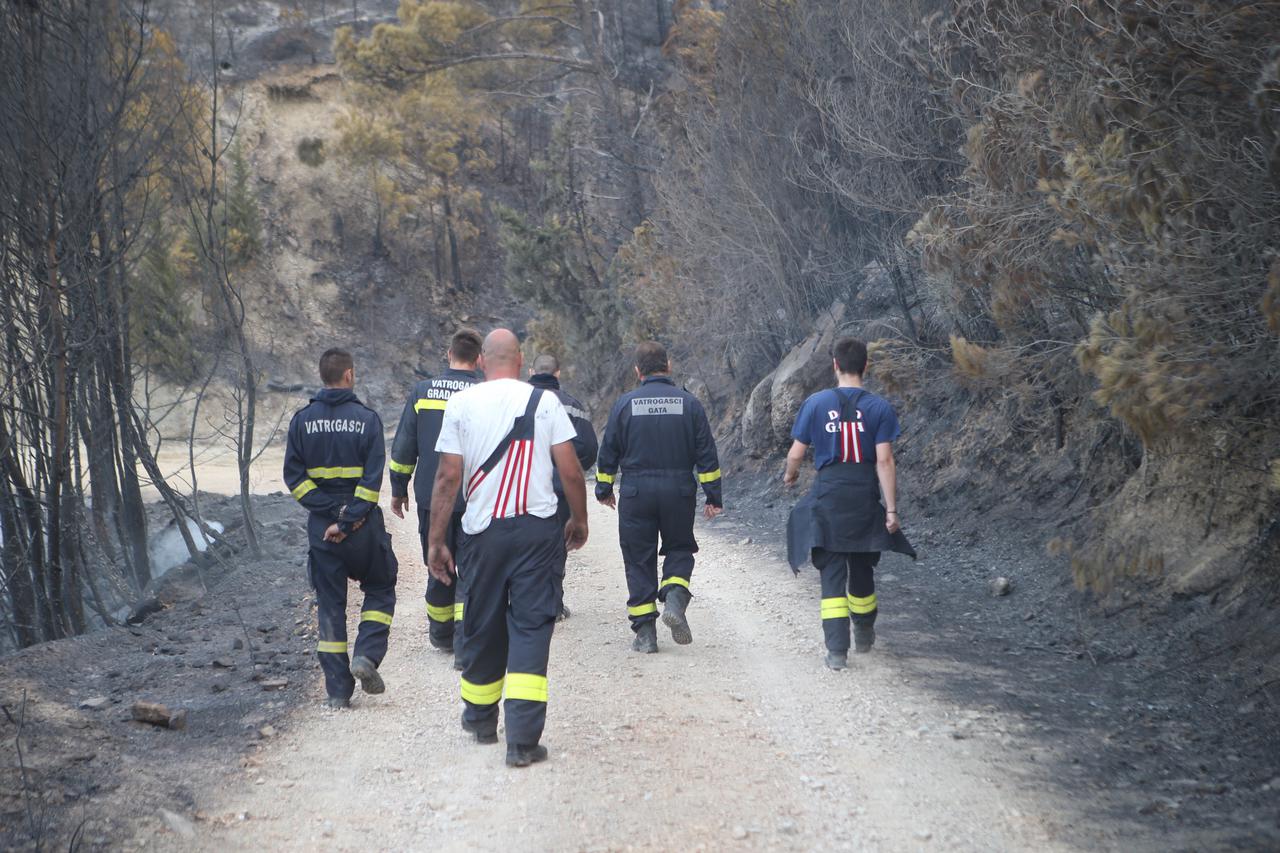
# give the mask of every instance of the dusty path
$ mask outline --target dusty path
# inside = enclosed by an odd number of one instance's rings
[[[952,707],[905,677],[895,665],[892,572],[883,572],[881,644],[842,674],[821,667],[817,590],[803,579],[794,583],[763,549],[706,529],[694,584],[694,646],[675,647],[661,628],[659,656],[630,653],[613,514],[595,506],[591,542],[570,559],[566,598],[575,615],[558,627],[551,652],[548,763],[516,772],[503,766],[503,746],[478,746],[458,728],[457,676],[448,659],[425,643],[424,576],[412,523],[388,516],[401,564],[400,599],[383,697],[361,697],[349,712],[329,712],[316,701],[296,710],[280,734],[249,763],[242,785],[202,793],[201,811],[222,817],[203,823],[194,843],[170,835],[151,838],[158,847],[220,849],[678,850],[693,849],[1063,849],[1051,827],[1072,817],[1000,767],[1018,759],[1005,736],[991,710]],[[896,571],[922,571],[899,563]]]

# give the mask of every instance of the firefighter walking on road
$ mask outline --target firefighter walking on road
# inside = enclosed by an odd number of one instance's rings
[[[635,370],[641,385],[618,399],[609,416],[598,458],[595,495],[598,501],[618,510],[620,543],[628,587],[628,612],[634,636],[633,650],[645,653],[657,652],[658,601],[663,603],[662,621],[670,629],[674,642],[683,645],[693,641],[686,611],[692,597],[690,584],[697,544],[693,530],[698,483],[705,493],[704,517],[714,519],[722,510],[722,484],[716,447],[705,411],[697,397],[673,383],[666,349],[656,342],[645,342],[636,349]],[[657,556],[664,556],[661,581],[657,571]]]
[[[576,436],[573,440],[574,449],[582,470],[586,471],[595,464],[598,452],[598,443],[593,426],[583,404],[577,399],[562,389],[560,383],[560,363],[557,357],[547,352],[535,357],[530,373],[529,384],[555,394],[565,409],[576,432]],[[553,475],[553,484],[558,500],[558,517],[562,525],[570,519],[570,510],[559,476]],[[558,563],[558,572],[563,590],[567,555],[567,551],[562,551]],[[569,611],[561,599],[559,607],[559,619],[569,618]]]
[[[332,348],[320,357],[320,375],[325,387],[294,416],[289,426],[283,472],[285,482],[294,497],[309,511],[309,575],[316,594],[319,623],[318,657],[324,674],[329,707],[347,708],[358,678],[365,693],[378,694],[386,689],[377,668],[385,657],[394,610],[397,562],[377,504],[385,460],[383,428],[379,416],[361,403],[354,393],[354,366],[350,353]],[[352,659],[348,660],[347,623],[348,580],[358,581],[365,597]]]
[[[449,400],[436,449],[440,455],[433,491],[428,563],[431,573],[444,582],[459,582],[468,611],[462,625],[463,669],[460,686],[464,707],[462,726],[481,743],[496,743],[500,701],[505,693],[507,764],[518,768],[547,759],[547,749],[540,742],[545,723],[548,695],[547,668],[551,638],[561,595],[556,566],[562,549],[574,550],[586,542],[588,531],[584,477],[573,448],[574,428],[556,396],[520,381],[522,361],[518,340],[510,330],[497,329],[485,337],[480,364],[487,381],[457,393]],[[446,540],[448,514],[463,483],[467,501],[456,559]],[[562,526],[557,519],[557,498],[551,482],[553,465],[560,477],[572,517]]]
[[[389,467],[392,493],[391,510],[402,519],[409,502],[409,481],[412,476],[422,546],[423,560],[427,561],[427,540],[430,522],[432,488],[437,468],[436,445],[448,400],[456,392],[478,383],[481,379],[475,367],[483,344],[477,331],[462,328],[453,335],[447,355],[449,369],[439,376],[417,382],[405,405],[393,442]],[[464,616],[464,602],[455,596],[455,585],[448,585],[429,575],[425,592],[430,644],[439,650],[455,653],[455,668],[460,669],[460,657],[455,647],[457,624]],[[451,550],[455,548],[465,503],[460,493],[446,529],[446,541]]]
[[[874,626],[878,611],[873,572],[883,550],[917,556],[901,531],[897,503],[896,467],[891,443],[901,434],[897,417],[889,402],[862,387],[867,361],[866,344],[853,338],[840,338],[832,347],[832,365],[838,385],[811,395],[802,405],[792,431],[793,444],[787,457],[783,483],[789,488],[795,484],[808,447],[813,447],[817,476],[810,492],[793,507],[788,523],[788,556],[793,572],[810,559],[821,575],[821,616],[829,669],[842,670],[847,666],[851,620],[855,652],[869,652],[875,640]]]

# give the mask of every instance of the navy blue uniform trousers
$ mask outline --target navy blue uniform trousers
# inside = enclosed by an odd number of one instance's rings
[[[657,618],[657,601],[665,601],[666,594],[674,584],[688,589],[698,547],[693,531],[697,487],[689,472],[657,473],[626,473],[620,482],[618,508],[620,548],[622,552],[628,589],[628,612],[633,631]],[[664,557],[660,584],[657,566],[658,556]]]

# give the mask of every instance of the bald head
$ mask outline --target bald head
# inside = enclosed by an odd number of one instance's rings
[[[486,379],[513,378],[518,380],[523,363],[523,359],[518,339],[512,331],[504,328],[498,328],[489,333],[484,340],[479,365],[484,370]]]

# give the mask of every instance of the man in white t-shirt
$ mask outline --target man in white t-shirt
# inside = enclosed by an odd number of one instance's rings
[[[549,646],[560,600],[557,558],[562,547],[575,551],[588,539],[585,480],[572,443],[577,433],[557,397],[519,381],[523,361],[516,335],[500,328],[486,337],[479,363],[487,381],[455,393],[448,401],[436,449],[440,461],[433,489],[427,561],[432,574],[446,584],[457,578],[467,614],[463,623],[461,692],[464,703],[462,726],[482,743],[497,743],[498,701],[506,694],[507,765],[522,767],[545,759],[548,751],[539,742],[545,724]],[[446,521],[460,485],[466,500],[456,564],[446,542]],[[570,518],[562,530],[556,517],[558,501],[552,482],[553,463],[570,506]]]

